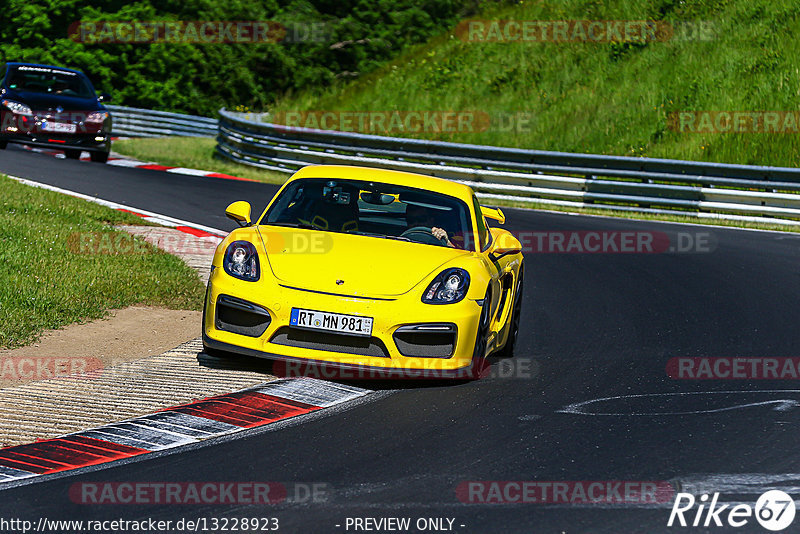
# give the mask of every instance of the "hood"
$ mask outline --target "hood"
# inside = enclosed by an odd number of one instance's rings
[[[56,107],[62,107],[64,111],[105,111],[105,108],[100,104],[96,98],[79,98],[71,96],[65,96],[22,91],[7,90],[2,97],[22,103],[30,107],[34,111],[42,111],[55,110]]]
[[[259,225],[258,229],[268,257],[269,265],[278,282],[288,286],[316,291],[364,297],[393,297],[406,293],[430,275],[438,273],[447,262],[470,253],[463,250],[382,238],[308,230],[298,230]]]

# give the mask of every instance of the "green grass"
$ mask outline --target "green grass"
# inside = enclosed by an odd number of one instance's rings
[[[107,310],[137,304],[162,306],[174,309],[201,309],[204,289],[196,273],[177,257],[157,250],[145,243],[139,243],[148,253],[89,254],[76,252],[80,237],[91,233],[101,240],[129,239],[127,234],[114,230],[109,224],[137,224],[141,221],[138,217],[57,193],[27,186],[0,175],[0,187],[3,193],[0,203],[0,348],[18,347],[33,342],[46,329],[56,329],[69,324],[105,317]]]
[[[287,96],[268,111],[275,112],[322,110],[365,111],[414,111],[471,110],[485,112],[495,120],[502,113],[527,112],[532,118],[527,126],[516,131],[501,131],[497,122],[484,132],[412,134],[394,131],[391,135],[555,151],[660,157],[706,161],[787,166],[800,166],[800,135],[788,133],[680,133],[668,127],[670,113],[690,110],[763,111],[797,110],[800,87],[800,4],[793,0],[637,0],[608,3],[595,0],[565,0],[561,2],[525,2],[496,8],[473,18],[531,20],[618,20],[711,21],[715,37],[709,41],[676,40],[641,43],[465,42],[458,38],[452,28],[423,46],[416,47],[378,71],[356,81]]]
[[[163,165],[183,167],[211,171],[268,183],[282,184],[289,175],[239,164],[216,157],[214,153],[216,142],[213,138],[185,137],[165,137],[163,138],[143,138],[121,139],[114,141],[112,147],[115,152],[143,161],[153,161]]]
[[[486,131],[450,133],[392,131],[389,135],[532,149],[794,167],[800,166],[800,135],[788,133],[681,133],[670,127],[670,116],[681,111],[797,111],[800,81],[800,3],[790,0],[639,0],[611,3],[594,0],[565,0],[561,2],[523,2],[495,7],[471,19],[528,20],[660,20],[676,26],[682,22],[707,22],[714,32],[711,40],[673,40],[641,43],[465,42],[450,27],[424,45],[417,46],[368,75],[353,81],[341,81],[327,88],[288,94],[267,110],[275,116],[296,111],[475,111],[488,114],[495,121]],[[207,139],[201,151],[204,161],[193,165],[171,141],[135,140],[120,142],[163,147],[166,157],[145,156],[163,163],[209,169],[245,177],[282,182],[285,176],[212,159],[214,140]],[[655,215],[595,209],[574,209],[524,203],[510,203],[522,207],[657,220],[792,231],[798,230],[784,225],[707,220],[681,215]],[[503,131],[496,122],[499,115],[521,112],[531,114],[527,126]],[[190,146],[201,141],[185,140],[187,155],[196,154]]]

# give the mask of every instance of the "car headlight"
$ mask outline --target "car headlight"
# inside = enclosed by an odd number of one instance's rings
[[[430,304],[447,304],[459,302],[465,297],[469,287],[470,279],[468,272],[460,268],[449,268],[440,273],[428,286],[422,296],[422,302]]]
[[[95,111],[97,112],[92,112],[88,114],[85,121],[91,123],[103,123],[108,116],[109,116],[108,112],[103,112]]]
[[[227,247],[223,260],[224,271],[233,277],[248,281],[258,281],[260,274],[259,263],[257,253],[254,245],[246,241],[235,241]]]
[[[24,115],[32,115],[32,111],[31,108],[24,104],[17,102],[9,100],[2,100],[2,105],[17,114]]]

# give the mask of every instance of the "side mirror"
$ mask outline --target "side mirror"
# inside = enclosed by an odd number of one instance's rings
[[[493,241],[488,253],[496,260],[503,256],[511,254],[516,254],[522,251],[522,246],[519,240],[512,234],[506,230],[500,229],[492,229]]]
[[[112,96],[107,93],[102,93],[98,98],[99,103],[100,102],[111,102],[112,100]]]
[[[252,225],[251,218],[251,207],[249,203],[245,201],[235,201],[226,208],[226,216],[237,222],[236,223],[243,227]]]
[[[503,212],[499,208],[493,207],[489,207],[481,206],[481,212],[485,218],[490,219],[497,221],[501,225],[505,223],[505,216]]]

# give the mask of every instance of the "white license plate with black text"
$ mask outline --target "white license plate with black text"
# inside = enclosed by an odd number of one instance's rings
[[[290,320],[290,325],[297,327],[360,336],[370,336],[372,330],[373,318],[309,310],[296,308],[292,308]]]
[[[76,127],[74,124],[53,122],[42,122],[42,130],[44,131],[62,133],[76,133]]]

